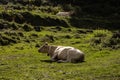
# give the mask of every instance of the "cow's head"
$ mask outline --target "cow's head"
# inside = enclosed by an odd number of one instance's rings
[[[38,52],[44,53],[48,53],[49,49],[48,43],[47,42],[45,43],[39,48]]]

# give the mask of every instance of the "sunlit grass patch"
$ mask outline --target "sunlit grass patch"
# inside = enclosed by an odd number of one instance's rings
[[[37,80],[41,79],[46,80],[68,80],[66,79],[75,80],[91,80],[96,79],[101,80],[103,79],[108,80],[119,79],[119,74],[120,76],[119,69],[119,56],[120,58],[119,52],[120,52],[119,48],[117,49],[108,48],[102,47],[98,45],[91,45],[91,42],[95,43],[94,42],[93,40],[91,41],[92,38],[100,37],[104,37],[104,41],[109,35],[112,36],[112,33],[111,31],[107,31],[103,30],[103,32],[95,32],[98,30],[93,30],[93,32],[86,32],[87,30],[82,29],[78,30],[81,32],[78,32],[77,28],[67,28],[61,27],[61,29],[60,30],[56,29],[56,27],[52,26],[54,27],[46,27],[45,29],[43,28],[40,32],[32,31],[26,32],[24,31],[16,32],[16,34],[20,33],[19,38],[20,36],[20,42],[15,44],[11,44],[7,46],[0,46],[0,79],[5,79],[18,80],[24,80],[29,79],[27,80],[32,80],[36,79]],[[51,36],[53,37],[54,41],[48,43],[51,45],[71,46],[79,49],[85,53],[85,62],[81,63],[59,63],[50,61],[50,57],[46,54],[38,53],[38,49],[43,43],[52,39]],[[100,33],[102,35],[97,35]],[[29,40],[29,42],[28,42],[25,40]],[[110,32],[111,34],[107,34]],[[43,39],[44,37],[44,41],[42,41]],[[4,34],[5,32],[1,33]],[[85,30],[85,34],[84,32]]]

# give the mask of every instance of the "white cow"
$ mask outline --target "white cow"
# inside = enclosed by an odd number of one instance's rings
[[[70,12],[59,12],[55,15],[60,16],[62,16],[66,17],[70,16],[75,12],[72,11]]]
[[[62,46],[57,46],[49,45],[46,43],[41,47],[40,48],[38,51],[42,53],[47,53],[48,56],[50,56],[52,61],[63,62],[74,62],[72,63],[77,62],[83,62],[84,60],[84,56],[85,56],[83,52],[78,49],[76,49],[73,47],[66,46],[68,47]]]

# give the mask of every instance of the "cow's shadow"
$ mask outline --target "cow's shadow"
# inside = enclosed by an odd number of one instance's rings
[[[55,62],[56,61],[46,60],[39,60],[42,62],[51,63]],[[81,62],[74,62],[74,64],[83,63],[87,61],[83,61]],[[61,62],[56,62],[59,63],[63,63]],[[72,61],[72,63],[73,63],[73,62]]]
[[[50,60],[40,60],[41,62],[52,63],[54,62]]]

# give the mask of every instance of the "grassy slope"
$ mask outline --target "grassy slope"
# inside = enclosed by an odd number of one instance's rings
[[[0,27],[5,25],[5,27],[7,23],[7,31],[6,28],[0,31],[0,40],[4,41],[0,43],[7,44],[7,46],[0,46],[0,80],[94,80],[92,79],[99,80],[119,80],[120,78],[120,67],[119,69],[120,63],[120,53],[120,48],[113,49],[112,47],[103,47],[105,43],[106,44],[109,45],[109,42],[111,37],[113,33],[111,31],[105,30],[93,30],[93,32],[86,32],[86,29],[73,28],[74,27],[68,28],[63,28],[59,32],[59,28],[54,27],[42,27],[42,31],[40,32],[36,32],[33,28],[38,22],[38,26],[41,26],[42,22],[43,21],[39,22],[39,18],[41,21],[41,17],[46,23],[46,20],[52,24],[45,24],[47,26],[51,25],[53,26],[53,22],[55,22],[58,26],[58,23],[63,26],[63,25],[68,24],[67,18],[54,16],[57,12],[62,11],[61,7],[51,7],[47,6],[47,8],[43,6],[43,7],[35,7],[34,11],[32,5],[31,8],[26,6],[21,6],[21,10],[17,9],[14,9],[12,13],[12,10],[8,8],[5,13],[9,16],[13,16],[13,12],[16,16],[16,20],[12,19],[14,17],[9,17],[12,22],[9,22],[9,19],[7,20],[8,17],[4,16],[4,18],[1,14],[5,11],[2,9],[4,9],[3,5],[0,5],[0,23]],[[50,44],[57,45],[72,46],[81,50],[86,53],[85,54],[85,61],[86,62],[73,64],[74,63],[63,63],[49,62],[50,58],[44,54],[38,53],[38,49],[35,45],[40,45],[47,40]],[[97,21],[92,19],[86,18],[81,18],[81,22],[72,20],[71,22],[78,26],[80,24],[84,24],[78,27],[83,27],[85,28],[84,25],[90,25],[91,21],[95,22]],[[25,17],[25,22],[18,23],[20,18],[20,22],[21,21],[23,21],[21,17],[20,17],[21,13],[25,13],[28,12],[30,16],[29,19]],[[29,27],[27,28],[32,27],[31,31],[26,32],[26,28],[23,28],[25,23]],[[118,43],[116,38],[114,41],[113,39],[113,44],[118,45],[119,47],[120,43]],[[16,6],[20,7],[18,5],[10,5],[10,8]],[[35,25],[31,25],[34,21]],[[105,21],[101,21],[99,22],[104,22],[108,23]],[[50,10],[50,13],[46,12]],[[119,42],[119,36],[118,38],[118,42]],[[97,25],[100,23],[96,23]],[[92,29],[94,28],[92,25]],[[12,41],[8,44],[8,42]],[[14,43],[13,45],[13,41],[15,41]],[[11,14],[8,13],[11,12]],[[49,17],[50,21],[48,19]],[[84,22],[85,19],[85,23],[83,23]],[[101,41],[100,43],[98,42]]]
[[[28,36],[34,33],[35,34],[39,35],[35,42],[32,42],[32,38],[29,38],[31,42],[29,43],[22,41],[20,43],[8,45],[9,46],[0,46],[0,79],[3,80],[48,80],[93,80],[93,79],[98,80],[119,80],[120,78],[120,67],[119,69],[120,63],[120,53],[120,49],[116,49],[116,50],[108,48],[99,49],[97,45],[96,48],[92,47],[89,43],[90,39],[95,35],[94,31],[95,32],[98,30],[94,30],[93,33],[82,34],[84,33],[79,34],[79,38],[75,38],[74,34],[78,34],[77,31],[79,29],[73,28],[70,29],[73,31],[69,31],[69,28],[63,28],[62,31],[57,31],[56,33],[56,29],[50,28],[52,27],[48,27],[39,32],[32,31],[30,32],[24,32],[24,36]],[[57,45],[72,46],[77,48],[85,52],[86,57],[85,62],[81,63],[75,63],[77,64],[69,63],[62,63],[50,62],[49,59],[51,59],[44,54],[38,53],[38,48],[35,47],[37,43],[42,44],[41,42],[40,42],[43,37],[43,40],[45,35],[54,35],[54,39],[55,41],[49,43],[52,44]]]

